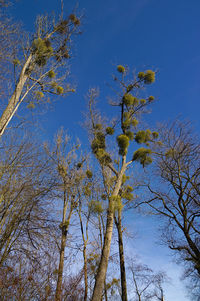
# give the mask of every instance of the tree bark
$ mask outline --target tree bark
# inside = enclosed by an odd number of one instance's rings
[[[105,235],[104,240],[103,248],[99,265],[97,273],[92,299],[92,301],[97,301],[101,300],[101,297],[103,292],[106,275],[110,250],[113,229],[114,209],[114,197],[118,196],[119,190],[121,187],[122,181],[122,177],[126,169],[125,157],[124,156],[122,167],[118,175],[118,178],[111,197],[110,196],[107,214],[106,231]]]
[[[61,301],[62,287],[63,270],[64,266],[64,257],[65,247],[66,243],[67,233],[62,230],[61,246],[60,253],[59,267],[58,272],[58,278],[57,282],[56,293],[55,300],[57,301]]]
[[[11,120],[13,116],[17,110],[23,99],[24,98],[20,99],[24,85],[28,77],[27,70],[31,62],[32,58],[32,54],[31,54],[26,61],[23,67],[17,84],[15,90],[10,99],[7,106],[4,111],[0,119],[0,137],[2,136],[6,128]]]
[[[122,227],[122,223],[121,218],[122,212],[120,208],[118,211],[118,221],[116,217],[115,218],[115,223],[117,228],[118,236],[118,242],[120,261],[120,265],[121,281],[122,297],[122,301],[127,301],[127,293],[126,276],[125,266],[124,253],[123,242]]]
[[[83,255],[84,259],[84,278],[85,288],[84,297],[84,301],[87,301],[88,287],[88,283],[87,268],[87,261],[86,248],[86,244],[84,243]]]
[[[92,301],[99,301],[102,295],[103,290],[104,286],[107,268],[110,250],[111,241],[112,237],[113,225],[113,218],[114,204],[113,200],[109,200],[109,206],[107,216],[106,232],[105,235],[103,248],[101,256],[101,258],[98,270],[96,277],[95,285],[92,298]]]

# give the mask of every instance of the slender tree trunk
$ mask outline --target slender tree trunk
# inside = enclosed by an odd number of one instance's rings
[[[135,287],[136,293],[138,297],[138,301],[142,301],[141,298],[141,293],[139,291],[137,283],[135,276],[135,274],[134,270],[132,270],[133,280]]]
[[[109,200],[108,210],[107,213],[106,232],[105,234],[103,248],[99,265],[97,273],[92,299],[92,301],[97,301],[101,300],[101,297],[103,292],[106,275],[110,250],[113,229],[114,209],[114,197],[118,196],[119,191],[120,187],[121,189],[122,177],[126,169],[125,157],[124,156],[122,167],[120,172],[119,172],[117,181],[111,197]]]
[[[86,244],[84,243],[83,255],[84,259],[84,278],[85,288],[84,297],[84,301],[87,301],[88,287],[88,283],[87,268],[87,259],[86,248]]]
[[[111,241],[112,237],[113,225],[113,219],[114,203],[112,199],[109,202],[109,206],[107,216],[106,233],[105,233],[103,249],[102,251],[101,258],[96,277],[95,285],[92,298],[92,301],[99,301],[101,298],[104,286],[107,268],[110,250]]]
[[[57,301],[61,301],[62,289],[63,270],[64,266],[64,257],[66,242],[69,224],[72,213],[72,206],[70,209],[67,219],[66,218],[67,204],[66,195],[66,191],[64,191],[64,202],[63,209],[62,228],[61,244],[60,253],[60,257],[59,262],[58,275],[56,291],[55,300]]]
[[[79,215],[80,224],[82,237],[84,246],[83,247],[83,251],[84,267],[83,265],[84,273],[84,282],[85,286],[84,297],[84,301],[87,301],[88,293],[88,279],[87,262],[87,251],[88,235],[88,226],[90,214],[87,216],[86,229],[86,237],[85,237],[83,225],[81,214],[81,205],[80,205],[78,213]]]
[[[120,208],[118,211],[118,221],[116,217],[115,218],[115,223],[117,228],[118,236],[118,242],[120,261],[120,265],[121,281],[122,297],[122,301],[127,301],[127,293],[126,276],[125,266],[124,253],[123,242],[122,225],[122,220],[121,222],[122,216],[122,212]]]
[[[103,238],[102,231],[105,235],[104,223],[103,225],[103,218],[102,220],[100,214],[98,217],[99,224],[100,238],[101,251],[103,248]],[[107,293],[107,289],[106,280],[105,278],[104,287],[104,291],[105,301],[108,301]],[[103,299],[103,293],[101,299],[102,301]],[[102,227],[101,225],[102,222]]]
[[[17,84],[15,90],[10,99],[7,106],[4,111],[0,119],[0,137],[2,136],[7,126],[11,120],[13,116],[17,110],[23,99],[24,98],[20,99],[24,85],[28,77],[27,72],[27,68],[28,68],[30,64],[32,59],[32,55],[30,55],[26,61],[23,67]]]
[[[61,246],[60,251],[59,270],[58,268],[58,278],[57,282],[56,293],[55,300],[58,301],[63,300],[61,299],[62,287],[63,270],[64,266],[64,255],[66,242],[67,234],[66,232],[62,230]]]

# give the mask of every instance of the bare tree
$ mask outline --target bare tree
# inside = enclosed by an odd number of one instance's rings
[[[77,165],[75,152],[77,151],[77,144],[67,152],[68,139],[63,138],[61,132],[57,136],[56,143],[56,147],[47,155],[41,146],[39,148],[33,143],[32,138],[26,138],[18,144],[16,137],[16,132],[14,139],[9,135],[9,144],[6,140],[6,134],[2,138],[0,172],[1,177],[0,194],[1,198],[0,207],[0,227],[1,231],[0,236],[0,267],[2,274],[2,283],[7,276],[10,279],[7,287],[2,284],[2,293],[7,298],[11,298],[12,294],[19,296],[19,300],[29,300],[33,298],[37,300],[51,300],[55,298],[55,290],[57,300],[70,300],[70,296],[76,300],[76,288],[82,292],[83,288],[81,284],[83,276],[82,270],[74,275],[67,277],[63,276],[64,260],[64,255],[68,231],[72,216],[78,204],[77,187],[80,180],[86,176],[77,169]],[[57,211],[55,208],[60,200],[64,201],[61,224],[58,220]],[[69,288],[71,282],[74,286],[74,292],[64,289],[62,291],[62,285]],[[60,257],[58,261],[58,250],[57,241],[61,240],[59,248]],[[14,266],[13,271],[9,272],[7,267]],[[17,279],[13,284],[12,278]],[[54,284],[57,283],[57,291]],[[70,255],[67,261],[69,264]]]
[[[164,297],[163,284],[166,280],[167,279],[165,273],[162,272],[154,273],[152,269],[145,265],[137,262],[136,264],[135,260],[131,260],[131,262],[129,265],[129,270],[132,276],[133,285],[134,289],[134,293],[136,298],[135,300],[140,301],[155,300],[164,301]]]
[[[18,141],[15,134],[15,138],[9,137],[9,144],[6,138],[2,140],[1,152],[0,173],[1,177],[0,192],[0,265],[2,266],[11,252],[22,252],[28,256],[33,257],[34,252],[29,251],[27,244],[31,244],[36,249],[41,245],[41,241],[45,241],[44,236],[46,236],[47,232],[52,230],[51,225],[48,221],[52,220],[47,213],[47,209],[49,205],[46,198],[50,197],[50,193],[54,186],[54,184],[48,176],[48,161],[43,156],[39,148],[30,139],[26,137],[22,141]]]
[[[84,262],[83,266],[84,276],[84,283],[85,287],[84,292],[84,301],[88,301],[88,253],[87,249],[89,242],[89,228],[91,220],[91,216],[93,212],[93,208],[95,204],[94,199],[96,196],[96,188],[97,188],[93,175],[92,171],[88,168],[85,173],[86,176],[85,179],[83,177],[81,184],[80,182],[76,183],[77,185],[78,202],[77,211],[79,219],[80,225],[80,229],[83,243],[82,250],[83,258]],[[82,168],[83,164],[81,161],[78,166],[79,170]]]
[[[75,212],[78,205],[79,197],[77,190],[77,186],[81,185],[81,181],[83,180],[84,176],[83,169],[77,168],[78,160],[76,153],[79,147],[78,143],[70,148],[69,143],[69,137],[63,133],[63,130],[60,130],[56,136],[55,146],[52,151],[46,146],[46,150],[51,162],[52,167],[51,176],[56,179],[57,184],[55,188],[55,192],[54,199],[58,202],[61,200],[63,203],[62,216],[62,220],[59,227],[61,231],[61,240],[59,250],[60,255],[59,260],[58,275],[55,300],[62,300],[62,286],[63,278],[64,260],[67,237],[72,216]]]
[[[50,242],[49,246],[46,242],[46,249],[40,250],[37,251],[38,259],[31,262],[26,260],[24,256],[13,254],[13,256],[9,258],[4,266],[0,268],[0,296],[1,300],[31,300],[46,301],[55,300],[55,294],[57,275],[57,246],[51,242]],[[82,300],[84,291],[82,286],[83,274],[82,270],[77,270],[75,275],[70,275],[63,277],[63,300]],[[71,264],[70,262],[71,258],[67,257],[66,260],[67,264]],[[32,251],[37,252],[34,248]]]
[[[154,173],[155,177],[152,176],[151,181],[148,181],[147,187],[150,193],[150,198],[144,203],[149,205],[153,212],[160,215],[165,222],[162,236],[164,241],[174,253],[179,260],[185,267],[185,277],[194,277],[199,283],[200,277],[200,189],[200,149],[199,138],[191,131],[191,127],[189,123],[180,122],[176,122],[169,127],[162,127],[160,131],[163,144],[159,149],[155,150],[157,157]]]

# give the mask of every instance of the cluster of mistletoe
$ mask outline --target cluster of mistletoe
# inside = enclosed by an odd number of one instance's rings
[[[126,70],[123,66],[119,65],[117,69],[122,75],[122,79],[119,80],[122,86],[123,94],[120,101],[119,105],[121,109],[121,127],[122,133],[117,136],[117,142],[119,150],[119,155],[124,156],[126,155],[130,142],[134,141],[139,144],[144,144],[148,147],[150,142],[156,141],[154,140],[158,138],[158,132],[151,132],[149,129],[145,130],[141,130],[137,131],[137,127],[139,122],[137,118],[139,114],[143,112],[145,107],[147,107],[154,99],[153,95],[146,98],[141,98],[141,99],[136,96],[137,90],[141,88],[145,85],[152,84],[155,80],[155,72],[151,70],[148,70],[144,72],[139,72],[137,78],[132,82],[127,85],[124,81]],[[137,150],[133,153],[132,161],[136,161],[140,162],[143,166],[147,165],[152,162],[151,153],[151,149],[149,148],[142,147]]]
[[[101,164],[106,165],[112,162],[111,156],[110,155],[106,150],[106,136],[108,135],[112,135],[114,134],[114,130],[112,127],[108,127],[104,130],[101,124],[96,124],[94,127],[94,138],[91,145],[92,151],[95,155]]]
[[[26,99],[29,108],[33,109],[36,103],[43,103],[45,99],[45,94],[61,95],[68,92],[75,92],[75,89],[72,88],[69,83],[64,83],[69,73],[68,68],[68,62],[71,57],[71,41],[72,35],[79,33],[80,19],[74,14],[72,14],[68,17],[57,22],[50,20],[46,17],[39,17],[37,21],[37,33],[28,48],[28,54],[25,55],[31,55],[31,59],[30,63],[26,69],[26,73],[28,76],[27,89],[31,90],[32,93],[30,99]],[[21,68],[23,68],[24,63],[18,59],[16,57],[13,61],[16,76],[20,73]]]
[[[123,65],[118,65],[117,70],[121,75],[119,80],[116,76],[115,80],[119,82],[122,89],[122,93],[119,101],[115,103],[120,109],[120,118],[119,123],[114,126],[109,126],[105,128],[99,123],[93,125],[93,130],[94,138],[91,144],[92,151],[101,164],[107,165],[112,163],[111,155],[106,150],[106,137],[114,134],[117,129],[121,132],[116,138],[117,146],[118,144],[119,155],[123,157],[126,156],[130,143],[135,141],[138,144],[143,144],[147,147],[142,147],[133,152],[132,161],[137,161],[145,166],[152,162],[151,153],[149,146],[151,142],[155,142],[158,137],[158,132],[152,132],[148,129],[144,130],[137,130],[139,122],[138,118],[140,114],[144,112],[146,107],[150,105],[154,99],[153,95],[146,98],[138,98],[138,91],[146,85],[151,84],[155,81],[155,72],[151,70],[148,70],[144,72],[139,72],[136,78],[127,84],[125,81],[126,75],[126,69]]]

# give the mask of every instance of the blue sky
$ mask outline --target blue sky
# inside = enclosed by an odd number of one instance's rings
[[[154,104],[153,113],[148,118],[154,123],[179,116],[192,120],[198,132],[200,128],[199,110],[200,106],[199,97],[200,93],[199,76],[200,54],[200,40],[199,36],[200,26],[200,20],[199,16],[200,4],[198,0],[189,1],[183,0],[169,1],[155,0],[104,0],[98,1],[87,0],[79,2],[79,10],[84,14],[82,30],[83,34],[76,39],[74,46],[74,57],[72,65],[73,78],[77,86],[77,94],[58,102],[53,112],[48,114],[47,124],[50,132],[54,132],[62,125],[68,128],[70,123],[74,135],[79,132],[86,138],[86,132],[81,129],[77,122],[83,118],[82,113],[85,109],[84,95],[86,95],[89,87],[100,87],[102,102],[110,92],[105,84],[113,82],[111,78],[117,64],[123,64],[139,71],[153,68],[159,71],[156,82],[150,90],[158,101]],[[60,4],[60,0],[33,0],[29,1],[19,0],[13,9],[14,15],[24,23],[24,29],[33,30],[35,16],[40,13],[58,11]],[[70,12],[70,8],[74,6],[75,1],[65,1],[65,10]]]
[[[52,112],[48,112],[43,119],[43,125],[47,137],[51,137],[60,126],[64,126],[71,135],[81,137],[82,143],[87,143],[87,134],[80,125],[86,105],[85,96],[89,88],[95,86],[100,88],[102,101],[101,108],[110,92],[105,83],[110,83],[117,64],[129,65],[130,69],[141,71],[152,68],[158,70],[157,79],[155,83],[149,90],[157,99],[153,107],[152,114],[148,116],[148,121],[153,124],[181,116],[192,121],[196,131],[200,132],[200,120],[199,116],[200,108],[200,22],[199,14],[200,6],[200,0],[122,0],[80,0],[78,10],[84,14],[82,29],[83,34],[79,36],[74,44],[74,58],[72,64],[72,76],[77,85],[77,94],[57,102]],[[33,30],[33,25],[36,15],[47,12],[58,11],[60,4],[60,0],[19,0],[12,9],[13,14],[17,19],[22,21],[26,30]],[[175,289],[169,288],[166,300],[184,301],[183,289],[177,279],[179,268],[171,266],[170,259],[163,249],[152,245],[149,252],[142,255],[155,264],[155,260],[150,259],[151,254],[158,248],[165,256],[157,260],[169,266],[177,285]],[[140,228],[147,228],[142,234],[151,246],[152,242],[148,240],[151,222],[140,220]],[[64,1],[66,10],[70,13],[70,9],[76,4],[73,0]],[[172,296],[172,291],[176,292],[178,296]],[[139,250],[142,254],[142,245]]]

